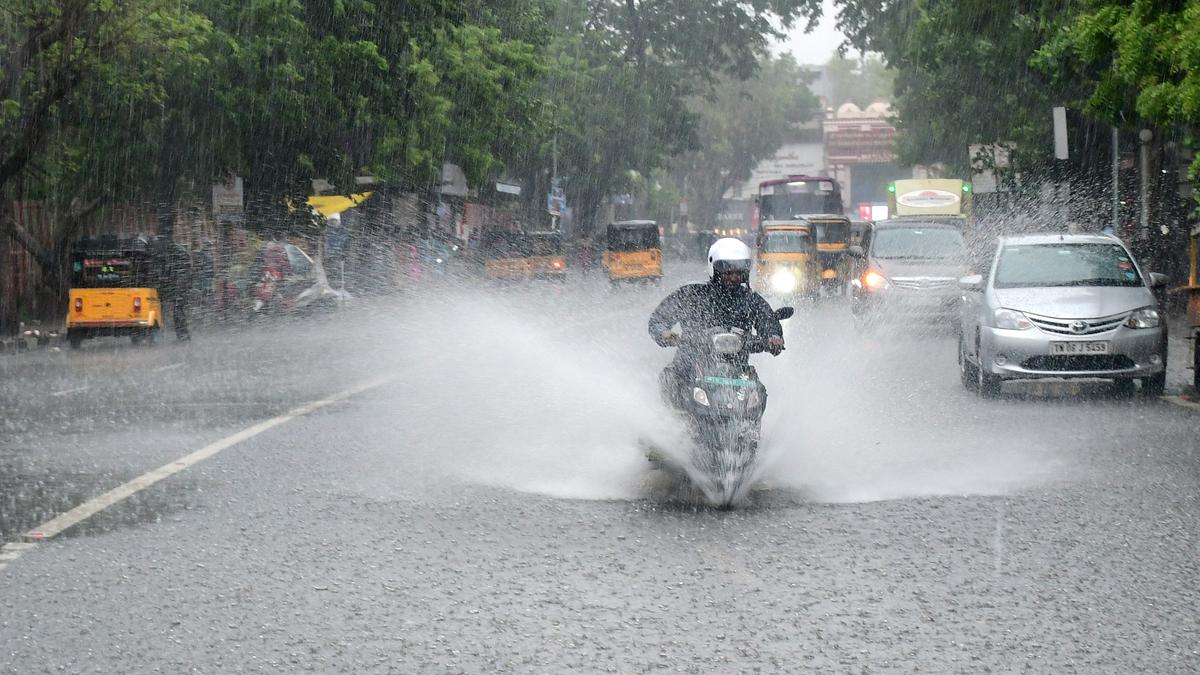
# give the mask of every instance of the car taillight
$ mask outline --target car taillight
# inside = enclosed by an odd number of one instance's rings
[[[554,260],[552,263],[552,267],[555,269],[562,269],[564,266],[564,262],[561,260]]]
[[[142,308],[142,299],[139,297],[135,297],[133,300],[133,308],[134,312],[140,312]]]
[[[83,312],[83,303],[82,298],[76,298],[74,302],[75,312]]]

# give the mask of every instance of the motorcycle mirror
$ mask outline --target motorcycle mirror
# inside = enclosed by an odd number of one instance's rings
[[[794,307],[783,307],[778,309],[774,312],[777,319],[782,321],[792,317],[794,314]]]

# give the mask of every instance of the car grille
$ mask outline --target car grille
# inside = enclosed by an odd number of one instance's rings
[[[1113,330],[1120,326],[1129,317],[1128,312],[1103,318],[1083,319],[1065,319],[1044,317],[1026,314],[1027,318],[1035,325],[1042,330],[1049,333],[1074,336],[1099,334]]]
[[[949,288],[956,283],[956,279],[949,277],[893,277],[889,279],[890,284],[899,289],[924,291],[925,290],[937,290]]]
[[[1134,362],[1126,356],[1122,355],[1042,355],[1029,358],[1022,362],[1022,368],[1027,370],[1060,372],[1071,371],[1107,371],[1129,369],[1135,366]]]

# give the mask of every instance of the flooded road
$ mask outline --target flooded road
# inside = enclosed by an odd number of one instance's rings
[[[78,352],[39,352],[0,359],[0,398],[6,411],[0,443],[0,542],[17,543],[53,518],[161,467],[183,466],[12,558],[0,572],[0,671],[415,672],[730,670],[891,671],[1193,672],[1199,667],[1197,413],[1161,402],[1118,398],[1102,387],[1016,387],[998,401],[979,400],[959,385],[953,337],[892,330],[858,334],[839,300],[803,307],[785,325],[788,348],[780,358],[754,357],[771,397],[764,425],[765,480],[743,507],[726,512],[667,497],[639,451],[637,437],[672,432],[655,379],[671,355],[647,339],[645,319],[667,288],[608,289],[597,279],[573,279],[561,288],[448,289],[299,323],[201,334],[191,344],[132,350],[126,342],[94,341]]]

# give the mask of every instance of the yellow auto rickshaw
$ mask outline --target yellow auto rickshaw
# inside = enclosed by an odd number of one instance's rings
[[[536,279],[565,280],[567,270],[561,235],[557,232],[537,232],[493,230],[486,232],[481,243],[481,251],[484,261],[484,274],[487,279],[497,281],[518,281]]]
[[[129,336],[135,344],[144,341],[154,343],[162,328],[162,312],[157,288],[158,266],[148,238],[142,235],[82,237],[71,250],[69,303],[66,320],[67,337],[71,348],[79,348],[83,340],[103,336]]]
[[[614,284],[625,281],[661,281],[663,269],[660,233],[656,222],[647,220],[617,221],[607,227],[606,244],[602,259],[602,263],[610,280]]]
[[[822,268],[817,258],[817,251],[811,228],[806,225],[788,224],[775,224],[765,226],[760,230],[756,240],[755,268],[752,280],[756,290],[762,294],[779,298],[789,298],[801,296],[817,299],[820,294]]]
[[[851,223],[847,217],[835,215],[805,216],[813,231],[816,244],[818,257],[821,267],[821,283],[827,294],[839,295],[843,293],[848,282],[849,266],[849,251],[851,231]]]

